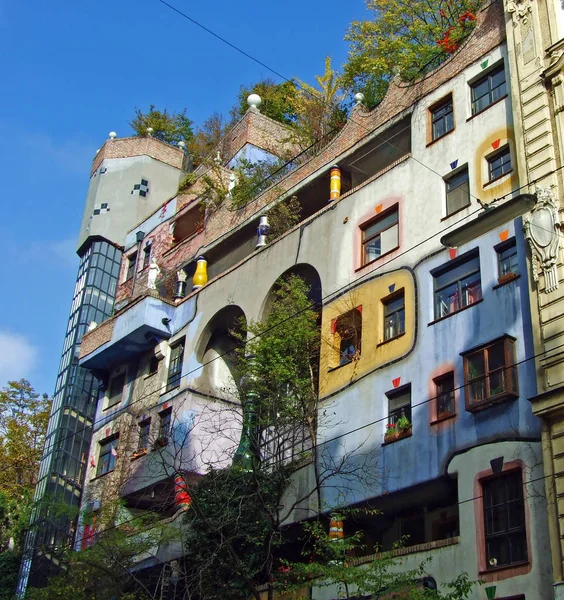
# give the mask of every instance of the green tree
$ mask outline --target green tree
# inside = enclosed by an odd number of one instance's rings
[[[293,126],[297,133],[299,142],[303,149],[337,131],[346,122],[347,112],[343,104],[346,95],[341,89],[341,77],[338,72],[333,69],[331,63],[331,59],[328,55],[325,60],[325,74],[315,77],[318,87],[311,86],[305,82],[297,80],[299,88],[296,103],[296,120]]]
[[[290,125],[296,121],[296,107],[298,90],[296,84],[292,81],[288,81],[278,84],[271,79],[266,79],[249,86],[243,85],[240,89],[237,102],[230,112],[233,121],[236,122],[245,114],[248,109],[247,98],[252,93],[257,94],[261,97],[262,101],[260,108],[261,113],[283,124]]]
[[[29,509],[36,481],[48,421],[51,402],[47,395],[39,396],[27,380],[10,381],[0,392],[0,509],[3,518],[0,524],[0,550],[7,548],[10,538],[17,549],[21,547],[25,522],[29,517]]]
[[[46,395],[40,396],[26,379],[11,381],[0,391],[0,598],[11,598],[15,589],[25,532],[29,522],[34,490],[48,421],[51,401]]]
[[[398,73],[404,80],[409,81],[421,76],[438,65],[454,52],[473,29],[481,0],[461,0],[457,2],[449,0],[366,0],[367,9],[374,14],[372,20],[352,22],[345,38],[350,44],[348,61],[345,65],[343,85],[352,91],[365,93],[365,104],[371,107],[382,99],[394,74]]]
[[[176,144],[180,141],[184,141],[187,143],[193,138],[192,122],[186,115],[186,108],[182,112],[174,113],[169,113],[166,108],[162,111],[155,109],[155,105],[150,105],[149,111],[145,113],[136,107],[135,112],[135,116],[129,124],[137,136],[149,136],[148,127],[153,129],[151,136],[161,141],[171,144]]]
[[[223,116],[216,112],[204,122],[202,126],[197,128],[195,135],[189,141],[187,145],[189,152],[193,159],[195,167],[204,162],[220,144],[228,129],[228,127]]]

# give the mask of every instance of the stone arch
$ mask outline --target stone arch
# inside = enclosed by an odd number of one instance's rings
[[[317,311],[320,312],[322,303],[322,288],[321,279],[316,269],[308,263],[300,263],[283,272],[276,280],[271,287],[262,305],[260,312],[260,320],[263,321],[267,318],[276,292],[282,280],[287,276],[296,275],[302,278],[308,285],[310,289],[309,295],[310,299],[315,306]]]
[[[196,348],[196,357],[199,363],[204,366],[197,382],[200,390],[211,395],[230,400],[237,400],[238,378],[236,371],[236,349],[241,346],[236,334],[242,334],[245,328],[246,317],[242,309],[236,305],[227,305],[214,315],[203,330]]]

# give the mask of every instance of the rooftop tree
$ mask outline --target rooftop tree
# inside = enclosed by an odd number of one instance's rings
[[[135,111],[135,116],[129,124],[137,136],[149,136],[148,128],[152,128],[151,136],[166,143],[173,144],[178,144],[179,140],[187,143],[193,138],[192,122],[186,115],[186,108],[181,112],[175,112],[169,113],[166,108],[161,111],[156,109],[154,105],[150,105],[148,112],[144,113],[137,107]]]
[[[382,99],[394,74],[399,74],[403,80],[409,81],[417,78],[434,68],[456,51],[475,26],[477,12],[482,0],[462,0],[455,2],[451,0],[366,0],[367,9],[373,16],[371,20],[352,22],[345,39],[350,42],[349,57],[344,69],[344,85],[352,91],[365,93],[365,104],[372,107]]]

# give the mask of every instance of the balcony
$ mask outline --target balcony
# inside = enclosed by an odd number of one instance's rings
[[[79,362],[80,366],[90,369],[98,369],[107,370],[115,364],[123,363],[152,348],[161,341],[169,338],[171,334],[170,323],[174,316],[175,306],[159,297],[151,295],[145,295],[127,306],[123,311],[93,330],[89,332],[83,337]]]

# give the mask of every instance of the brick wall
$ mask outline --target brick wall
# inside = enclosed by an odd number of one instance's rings
[[[146,155],[177,168],[182,170],[184,167],[185,155],[183,151],[170,145],[150,137],[130,137],[111,140],[107,140],[94,158],[91,170],[91,176],[100,165],[103,160],[107,158],[123,158]]]
[[[115,319],[110,319],[97,327],[92,331],[85,334],[81,340],[80,358],[83,358],[104,344],[110,341],[112,337],[115,321]]]

